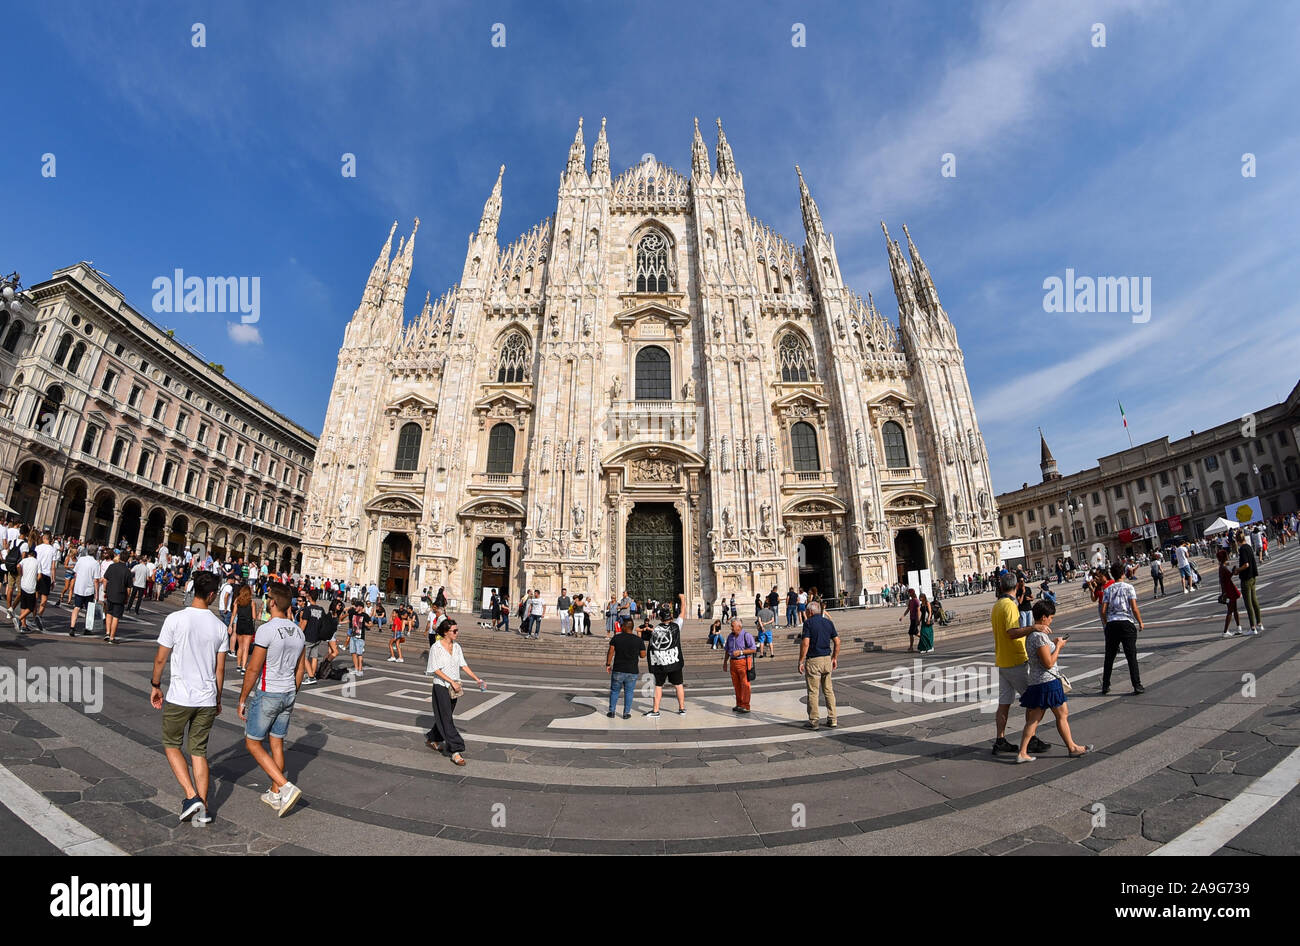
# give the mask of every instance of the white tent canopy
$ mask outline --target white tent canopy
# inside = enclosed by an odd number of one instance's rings
[[[1209,527],[1202,531],[1204,535],[1216,535],[1230,531],[1239,528],[1239,524],[1222,517],[1218,517]]]

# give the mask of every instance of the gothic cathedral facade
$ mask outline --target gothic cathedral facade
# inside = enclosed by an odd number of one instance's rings
[[[588,162],[581,121],[560,183],[556,212],[501,250],[498,242],[503,166],[468,245],[461,282],[407,323],[403,314],[417,227],[392,255],[391,230],[344,337],[311,483],[303,549],[305,574],[370,582],[398,596],[441,586],[458,608],[477,608],[492,589],[540,588],[551,601],[562,587],[602,603],[626,589],[639,599],[670,599],[683,590],[692,602],[801,586],[852,599],[923,568],[939,579],[997,566],[1000,538],[989,467],[954,327],[909,233],[907,253],[884,232],[899,314],[897,327],[843,283],[834,241],[800,172],[797,176],[805,235],[802,249],[749,214],[743,182],[720,122],[713,164],[696,122],[689,178],[649,157],[613,178],[604,122]]]

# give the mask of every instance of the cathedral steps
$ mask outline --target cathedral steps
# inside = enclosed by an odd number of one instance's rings
[[[518,623],[513,618],[509,633],[478,626],[477,616],[457,614],[461,632],[459,641],[471,666],[477,661],[537,664],[602,666],[608,647],[603,626],[590,637],[573,638],[560,635],[557,618],[548,617],[544,622],[539,640],[524,639],[517,632]],[[908,639],[905,624],[859,628],[844,627],[853,620],[839,621],[833,612],[830,617],[840,626],[843,653],[848,654],[882,651],[907,651]],[[722,659],[721,651],[709,649],[707,638],[710,621],[688,618],[683,633],[683,647],[688,665]],[[943,647],[943,641],[988,632],[986,609],[979,609],[978,618],[960,618],[947,627],[935,628],[936,648]],[[793,660],[798,648],[798,632],[780,627],[774,634],[774,648],[778,659]],[[424,636],[417,632],[411,639],[418,644],[424,643]]]

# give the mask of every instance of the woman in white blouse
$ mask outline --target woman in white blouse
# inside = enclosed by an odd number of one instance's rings
[[[454,620],[449,619],[442,625],[441,634],[430,648],[426,673],[433,675],[432,702],[434,721],[432,729],[426,734],[426,744],[435,751],[449,753],[455,765],[464,766],[466,762],[462,755],[465,744],[454,723],[453,716],[456,702],[464,692],[460,681],[462,671],[485,689],[486,685],[465,663],[462,651],[458,641],[458,627]]]

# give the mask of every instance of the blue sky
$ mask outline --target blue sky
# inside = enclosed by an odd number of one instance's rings
[[[615,174],[647,152],[688,173],[692,118],[722,117],[755,215],[802,243],[794,163],[803,167],[850,284],[896,316],[879,222],[909,225],[958,330],[999,493],[1039,479],[1036,427],[1042,425],[1065,474],[1127,445],[1115,401],[1123,400],[1135,440],[1183,436],[1282,399],[1298,379],[1300,300],[1294,289],[1300,220],[1299,4],[1190,2],[608,3],[444,5],[423,2],[112,4],[48,1],[8,9],[6,145],[0,152],[5,192],[0,271],[20,270],[29,286],[79,259],[89,259],[147,315],[155,276],[172,273],[261,276],[260,341],[236,341],[222,315],[153,315],[226,369],[229,376],[312,430],[320,430],[343,330],[391,221],[421,217],[407,316],[459,279],[463,253],[499,164],[507,164],[500,234],[503,244],[553,211],[556,187],[579,114],[592,132],[607,115]],[[1043,280],[1069,268],[1081,275],[1150,277],[1152,315],[1045,313]],[[340,175],[342,153],[357,155],[357,178]],[[807,47],[791,46],[792,23],[805,24]],[[206,48],[191,46],[193,23],[206,25]],[[956,177],[940,176],[942,154],[956,156]],[[490,45],[495,22],[506,24],[506,48]],[[1242,177],[1242,154],[1255,154],[1257,177]],[[44,153],[56,155],[56,177],[40,176]],[[1106,25],[1106,48],[1092,46],[1093,23]]]

